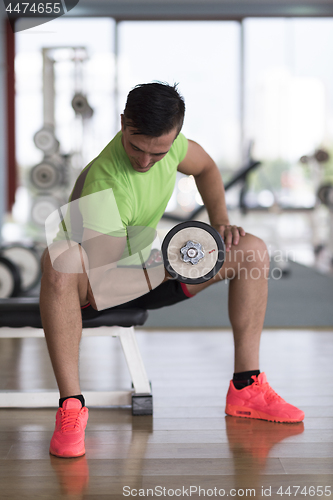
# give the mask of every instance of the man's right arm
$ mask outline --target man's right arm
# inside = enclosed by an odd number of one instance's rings
[[[119,305],[139,297],[160,284],[165,278],[165,271],[163,265],[148,270],[148,277],[142,268],[135,268],[117,267],[126,251],[127,241],[126,237],[117,237],[97,232],[90,229],[84,229],[82,245],[88,257],[88,269],[86,269],[89,281],[92,296],[91,301],[97,310],[101,310]],[[137,261],[140,262],[139,256]]]

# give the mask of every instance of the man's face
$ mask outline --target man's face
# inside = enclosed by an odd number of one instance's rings
[[[136,129],[127,125],[125,128],[124,123],[124,119],[122,114],[121,129],[123,134],[122,139],[123,146],[134,170],[143,173],[148,171],[154,164],[162,159],[169,151],[177,135],[177,130],[175,129],[170,132],[159,137],[154,137],[143,135],[135,135]]]

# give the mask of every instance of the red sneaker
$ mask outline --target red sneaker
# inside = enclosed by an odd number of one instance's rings
[[[304,412],[286,402],[272,389],[267,381],[265,373],[262,373],[258,376],[251,376],[255,380],[251,385],[237,391],[231,379],[226,401],[226,406],[225,411],[228,415],[241,417],[258,419],[279,422],[287,422],[291,423],[303,421],[304,417]]]
[[[75,398],[70,398],[65,400],[61,408],[58,409],[56,416],[56,421],[55,430],[52,437],[49,450],[52,455],[65,458],[78,457],[85,454],[85,445],[84,441],[85,437],[85,429],[88,419],[88,409],[81,406],[81,402]]]

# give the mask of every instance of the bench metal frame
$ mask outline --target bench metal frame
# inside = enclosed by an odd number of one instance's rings
[[[105,326],[96,328],[83,328],[83,336],[109,336],[118,337],[120,341],[131,377],[133,389],[128,391],[83,391],[87,406],[126,406],[131,405],[133,415],[152,415],[152,397],[151,388],[140,352],[138,346],[135,335],[134,327]],[[14,408],[23,407],[27,408],[48,407],[56,407],[58,402],[57,391],[35,391],[31,392],[18,390],[12,391],[1,390],[0,393],[0,408]],[[27,327],[21,328],[2,327],[0,330],[0,338],[35,338],[44,337],[44,329]]]

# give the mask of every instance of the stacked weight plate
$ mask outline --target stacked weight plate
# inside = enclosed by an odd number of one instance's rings
[[[33,224],[39,228],[44,230],[44,224],[47,217],[63,203],[62,194],[65,180],[66,161],[59,153],[59,142],[56,138],[54,132],[53,127],[45,125],[34,135],[34,142],[37,148],[41,150],[44,154],[43,161],[36,165],[30,170],[29,181],[29,185],[32,196],[32,200],[30,217]]]
[[[34,245],[27,245],[20,243],[11,243],[0,248],[0,298],[14,297],[21,294],[24,295],[37,285],[39,281],[41,272],[40,269],[40,254]]]

